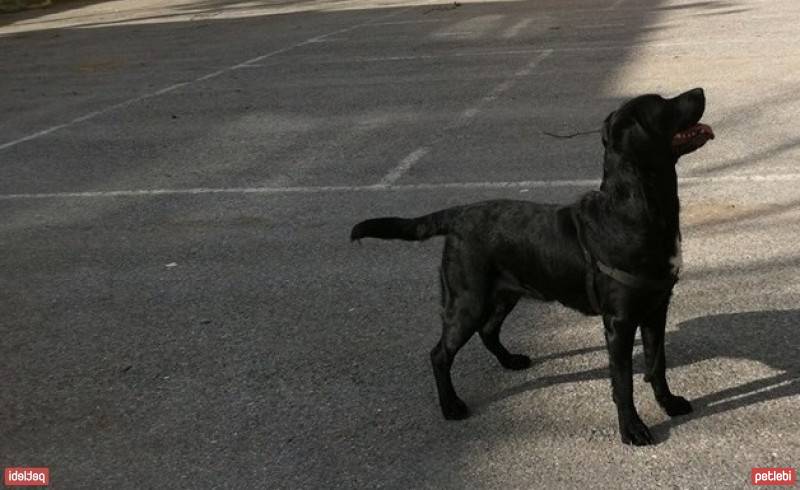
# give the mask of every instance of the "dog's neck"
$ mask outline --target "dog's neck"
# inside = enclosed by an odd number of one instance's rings
[[[645,221],[657,225],[667,233],[673,236],[679,232],[679,199],[677,189],[676,161],[651,162],[647,167],[634,164],[627,156],[607,151],[605,155],[603,177],[600,189],[605,194],[610,208],[636,221]]]

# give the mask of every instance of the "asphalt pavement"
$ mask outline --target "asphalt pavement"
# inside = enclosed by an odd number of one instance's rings
[[[48,466],[54,488],[747,488],[752,467],[800,467],[800,145],[799,4],[792,0],[661,1],[601,0],[460,1],[456,3],[344,0],[300,1],[57,1],[52,8],[0,16],[0,447],[0,466]],[[348,242],[349,228],[360,219],[382,215],[414,216],[451,205],[499,197],[567,203],[598,184],[602,150],[597,127],[623,100],[648,91],[670,96],[699,85],[707,94],[706,121],[717,138],[679,163],[684,267],[671,307],[666,346],[671,386],[696,407],[692,415],[671,420],[659,409],[641,375],[641,347],[635,347],[635,402],[658,442],[647,448],[625,447],[618,438],[601,323],[554,304],[522,303],[502,330],[509,349],[531,355],[534,365],[523,372],[505,372],[475,338],[461,351],[454,366],[454,384],[474,415],[461,423],[441,419],[427,354],[439,336],[437,269],[442,243]]]

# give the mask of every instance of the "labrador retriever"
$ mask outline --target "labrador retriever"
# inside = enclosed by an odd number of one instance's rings
[[[504,368],[517,370],[529,367],[532,361],[526,355],[510,353],[499,339],[502,322],[522,297],[559,302],[587,315],[602,315],[608,352],[613,399],[617,408],[621,442],[636,445],[653,444],[653,436],[638,414],[633,401],[632,354],[636,329],[640,327],[645,357],[645,380],[651,384],[656,400],[670,417],[692,412],[691,403],[671,392],[666,379],[664,341],[667,310],[681,265],[681,241],[676,169],[678,158],[703,146],[714,135],[710,126],[699,123],[705,108],[704,90],[697,88],[672,98],[649,94],[630,99],[605,119],[602,129],[604,152],[602,184],[569,206],[510,200],[493,200],[449,208],[416,218],[385,217],[359,222],[351,231],[351,241],[367,237],[418,241],[441,235],[446,237],[440,271],[442,336],[430,353],[442,413],[446,419],[464,419],[470,412],[454,390],[450,370],[457,351],[476,333]]]

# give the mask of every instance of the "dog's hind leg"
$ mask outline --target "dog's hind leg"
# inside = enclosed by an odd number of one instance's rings
[[[443,327],[441,339],[432,350],[430,354],[440,404],[443,416],[449,420],[458,420],[468,417],[469,411],[465,403],[458,397],[452,384],[451,369],[456,353],[472,336],[486,318],[485,311],[487,288],[487,268],[483,258],[469,249],[469,244],[459,238],[447,237],[440,274],[442,294],[442,309],[441,314]]]
[[[662,305],[648,319],[641,324],[641,332],[646,368],[645,381],[650,381],[656,400],[669,416],[686,415],[692,411],[691,403],[683,397],[671,394],[666,377],[665,345],[665,329],[667,310],[669,302],[667,301]]]
[[[531,366],[531,359],[526,355],[510,353],[501,342],[499,337],[501,328],[504,321],[507,316],[513,309],[521,296],[515,293],[495,291],[493,296],[492,312],[487,321],[481,328],[479,333],[484,345],[498,360],[504,368],[514,370],[520,370],[525,369]]]

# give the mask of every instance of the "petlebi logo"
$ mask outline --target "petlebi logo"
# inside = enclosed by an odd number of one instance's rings
[[[5,469],[4,474],[4,484],[9,487],[20,486],[49,486],[49,468],[43,467],[10,467]]]
[[[785,468],[752,468],[751,473],[751,484],[761,486],[795,486],[797,479],[796,468],[787,467]]]

